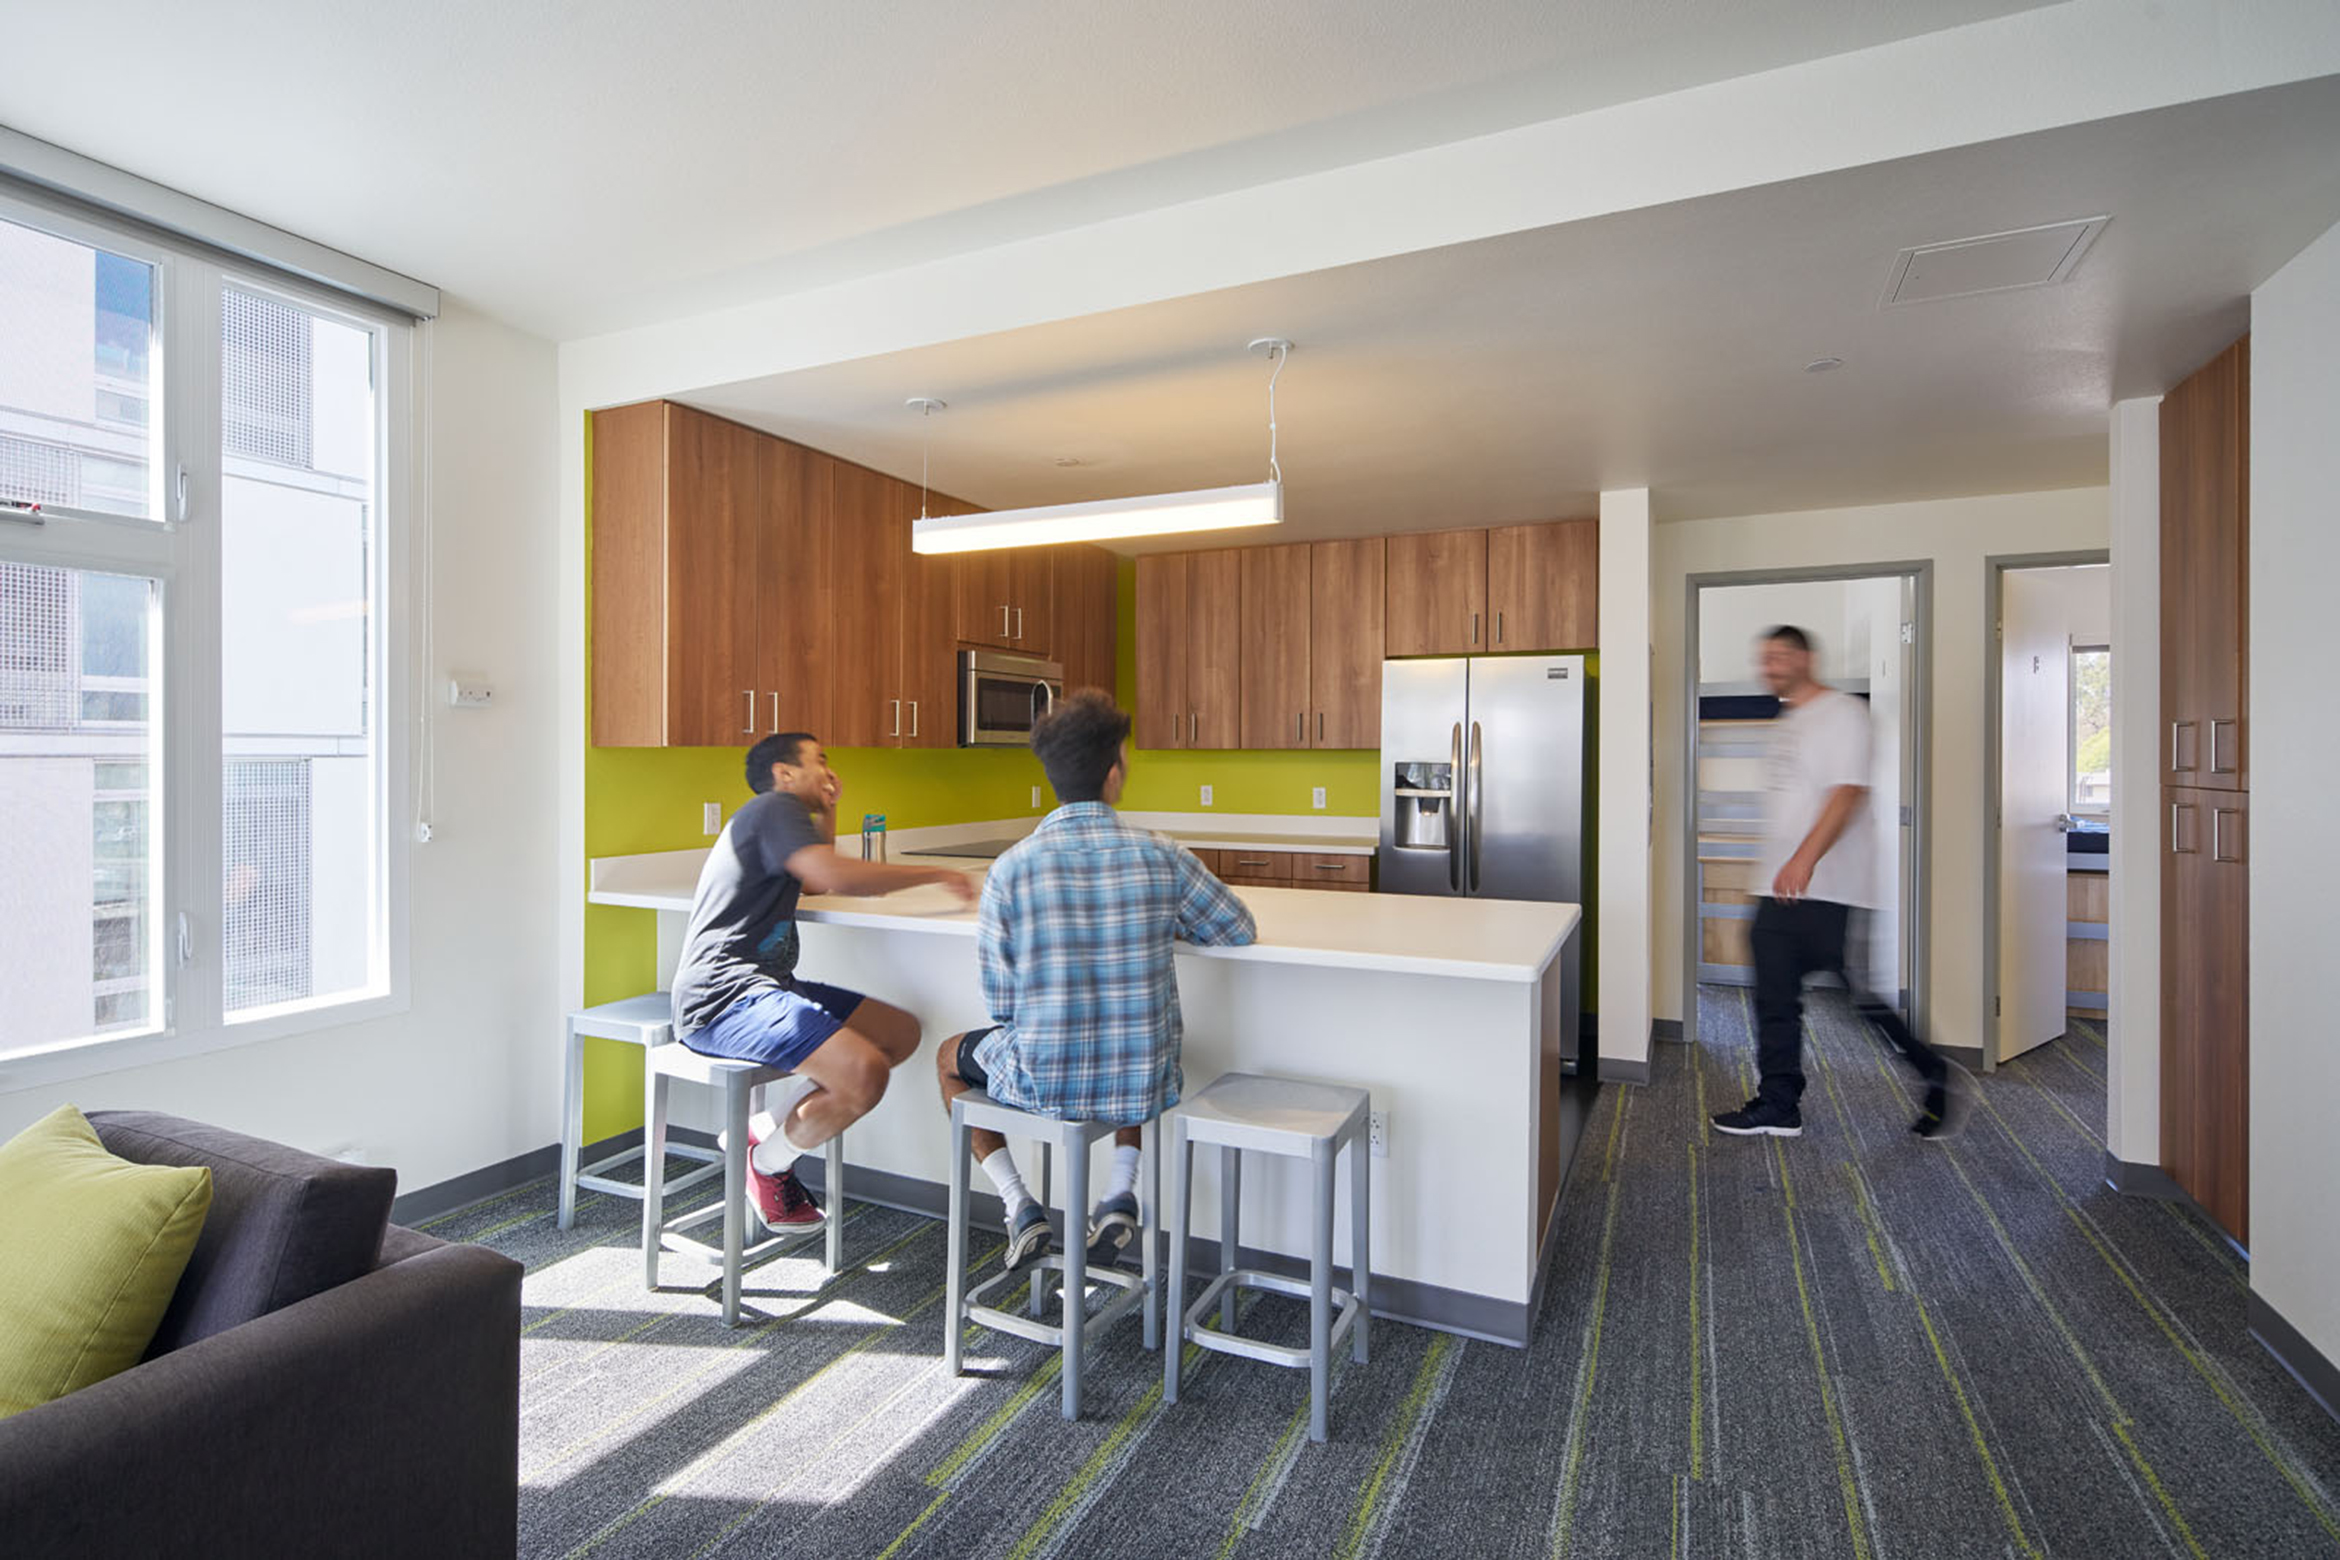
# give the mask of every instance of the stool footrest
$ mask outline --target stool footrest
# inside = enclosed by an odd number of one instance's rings
[[[1202,1348],[1289,1368],[1308,1369],[1312,1362],[1310,1346],[1289,1347],[1247,1338],[1203,1324],[1200,1318],[1216,1306],[1229,1288],[1262,1290],[1305,1300],[1313,1298],[1308,1281],[1254,1269],[1239,1269],[1219,1276],[1206,1286],[1181,1319],[1180,1336]],[[1336,1313],[1329,1331],[1329,1349],[1336,1354],[1361,1313],[1353,1292],[1336,1287],[1330,1293]]]
[[[961,1304],[964,1320],[1046,1345],[1061,1347],[1065,1327],[997,1308],[989,1303],[992,1297],[1043,1271],[1066,1272],[1066,1261],[1060,1254],[1049,1254],[970,1288]],[[1144,1298],[1147,1283],[1142,1276],[1116,1268],[1091,1266],[1086,1273],[1088,1280],[1109,1285],[1121,1291],[1084,1321],[1084,1337],[1091,1339]],[[1082,1303],[1060,1295],[1061,1302],[1069,1306]]]
[[[578,1187],[640,1201],[644,1194],[642,1183],[615,1180],[598,1173],[629,1158],[638,1159],[641,1151],[635,1150],[626,1155],[614,1156],[579,1171],[575,1183]],[[700,1184],[722,1173],[719,1158],[710,1163],[702,1162],[701,1167],[665,1182],[666,1194],[672,1195]]]
[[[683,1251],[721,1265],[723,1254],[719,1245],[710,1245],[679,1233],[684,1227],[723,1217],[724,1205],[718,1201],[705,1207],[669,1219],[661,1229],[661,1248]],[[773,1233],[750,1215],[749,1227],[767,1230],[763,1237],[743,1244],[741,1254],[743,1269],[748,1262],[785,1253],[827,1235],[828,1221],[785,1233]]]

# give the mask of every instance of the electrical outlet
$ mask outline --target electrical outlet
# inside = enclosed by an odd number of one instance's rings
[[[1389,1150],[1389,1119],[1387,1111],[1372,1111],[1369,1115],[1369,1146],[1371,1157],[1378,1159],[1387,1159]]]
[[[711,801],[703,804],[703,831],[705,835],[712,836],[718,835],[722,827],[722,816],[720,803]]]
[[[459,676],[451,679],[449,685],[449,702],[454,708],[486,708],[492,704],[492,687],[482,678]]]
[[[1208,784],[1204,784],[1199,787],[1200,795],[1200,806],[1209,807],[1213,804],[1213,787]]]
[[[1327,792],[1325,787],[1319,786],[1312,789],[1312,802],[1315,809],[1321,810],[1327,807]]]
[[[1037,784],[1030,788],[1030,806],[1036,809],[1041,806],[1041,789]]]

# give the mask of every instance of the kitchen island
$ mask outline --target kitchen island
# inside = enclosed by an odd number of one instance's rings
[[[1570,905],[1245,887],[1259,939],[1245,948],[1178,948],[1186,1088],[1193,1092],[1229,1070],[1364,1086],[1387,1123],[1386,1158],[1374,1166],[1372,1228],[1376,1312],[1517,1345],[1528,1337],[1551,1217],[1594,1090],[1592,1059],[1580,1051],[1576,970],[1579,910]],[[932,1074],[932,1045],[942,1038],[989,1022],[977,980],[974,913],[934,886],[875,899],[811,896],[800,903],[801,971],[908,1008],[925,1026],[919,1057],[901,1068],[881,1106],[847,1132],[848,1194],[940,1214],[948,1166],[947,1133]],[[688,850],[591,862],[589,901],[658,912],[661,983],[671,974],[704,850]],[[1242,1234],[1263,1265],[1293,1270],[1307,1249],[1307,1166],[1255,1158],[1242,1179]],[[1193,1236],[1216,1240],[1218,1189],[1215,1155],[1197,1153]],[[1336,1260],[1347,1262],[1346,1220],[1336,1235]],[[896,848],[896,861],[930,859]]]

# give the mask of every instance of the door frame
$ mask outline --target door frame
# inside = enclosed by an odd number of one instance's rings
[[[2002,830],[2004,784],[2003,723],[2004,707],[2002,638],[2005,575],[2009,573],[2111,565],[2110,547],[2041,553],[1986,555],[1983,630],[1985,784],[1981,820],[1985,844],[1980,1012],[1984,1015],[1983,1071],[1994,1072],[2000,1060],[2000,975]],[[2113,785],[2121,785],[2116,746]]]
[[[1909,1021],[1919,1026],[1928,1009],[1931,975],[1930,927],[1934,568],[1932,558],[1697,573],[1686,576],[1683,705],[1681,928],[1683,1040],[1698,1044],[1700,927],[1697,849],[1700,628],[1699,596],[1704,588],[1899,577],[1910,582],[1913,629],[1909,670],[1909,748],[1904,774],[1905,805],[1911,808],[1913,844],[1903,887],[1902,928]]]

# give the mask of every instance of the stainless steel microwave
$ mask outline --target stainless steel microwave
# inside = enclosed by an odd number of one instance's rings
[[[1059,663],[995,651],[965,650],[960,652],[960,746],[1025,746],[1037,720],[1051,709],[1062,693],[1063,671]]]

